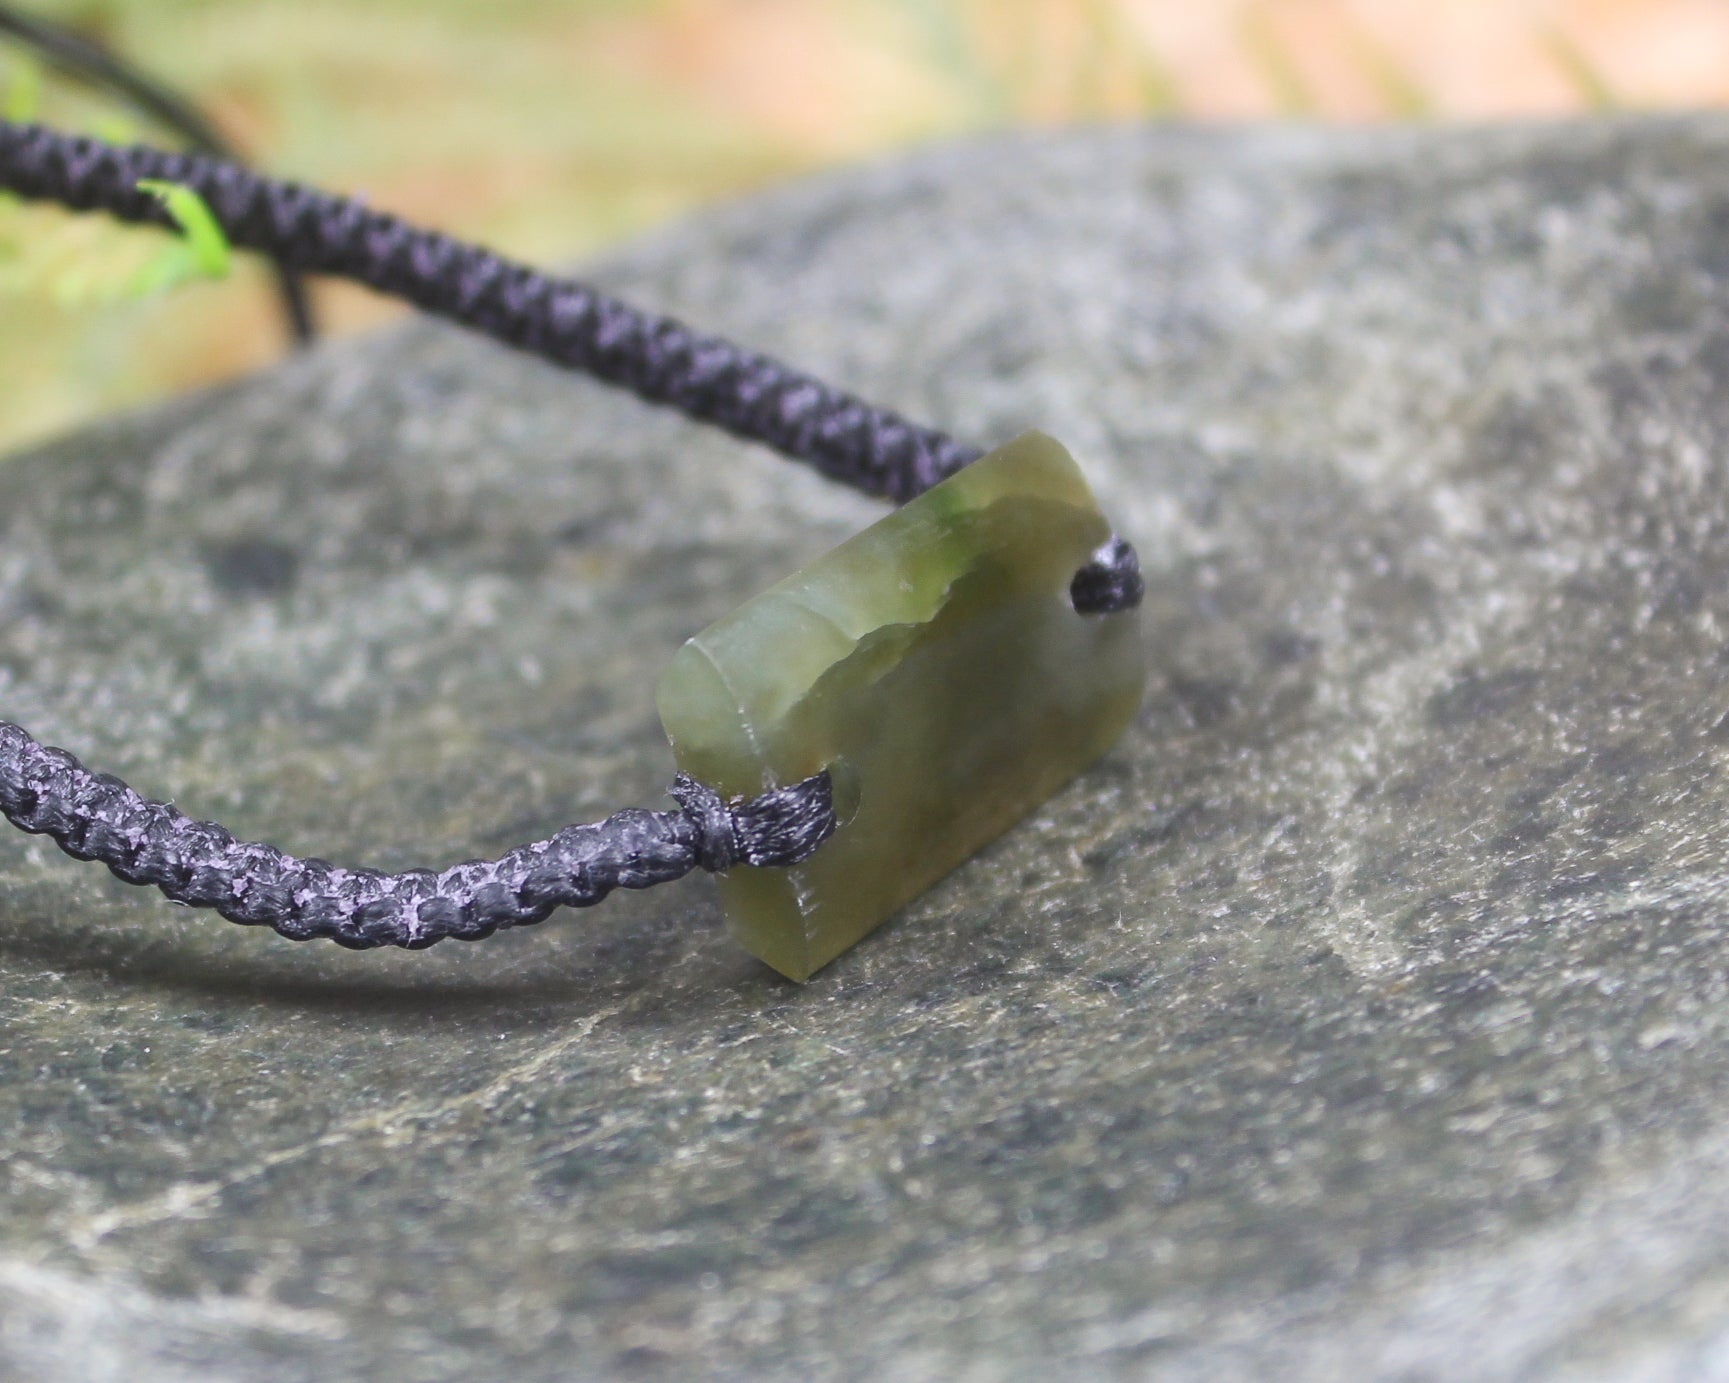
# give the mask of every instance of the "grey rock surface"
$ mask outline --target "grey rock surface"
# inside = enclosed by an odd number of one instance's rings
[[[1136,727],[1099,768],[802,989],[730,948],[703,878],[466,948],[368,955],[288,943],[168,906],[22,837],[0,836],[0,1373],[24,1379],[901,1378],[1729,1377],[1729,121],[1717,118],[1440,132],[1106,130],[988,140],[809,182],[703,216],[602,267],[607,283],[989,443],[1037,424],[1074,445],[1148,566],[1152,688]],[[0,466],[0,713],[179,804],[296,851],[391,866],[462,859],[656,795],[672,769],[652,712],[652,683],[682,637],[880,512],[776,460],[441,328],[416,324],[86,432]]]

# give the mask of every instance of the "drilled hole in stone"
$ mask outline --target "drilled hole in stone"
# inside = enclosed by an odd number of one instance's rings
[[[846,825],[857,815],[862,794],[861,775],[854,764],[845,758],[839,758],[828,764],[837,829]]]

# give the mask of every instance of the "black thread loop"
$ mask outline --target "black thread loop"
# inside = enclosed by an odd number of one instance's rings
[[[765,792],[751,799],[735,798],[728,805],[736,854],[733,862],[759,867],[780,867],[797,863],[808,857],[837,827],[831,774],[825,770],[799,783]]]

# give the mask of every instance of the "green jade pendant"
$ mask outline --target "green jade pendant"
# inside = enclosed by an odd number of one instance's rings
[[[1137,710],[1145,677],[1137,611],[1081,616],[1070,605],[1069,582],[1111,531],[1073,459],[1051,438],[1031,432],[992,452],[711,625],[680,648],[656,689],[659,711],[680,769],[728,796],[754,795],[830,769],[841,826],[807,861],[788,869],[737,867],[718,878],[729,929],[745,948],[790,979],[803,981],[1041,803],[1113,745]]]

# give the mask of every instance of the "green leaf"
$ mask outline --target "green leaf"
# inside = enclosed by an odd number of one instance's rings
[[[208,205],[195,190],[178,184],[156,180],[140,180],[137,185],[138,189],[158,198],[185,237],[185,246],[190,252],[190,267],[195,274],[217,279],[226,277],[230,271],[232,254],[228,240]]]

